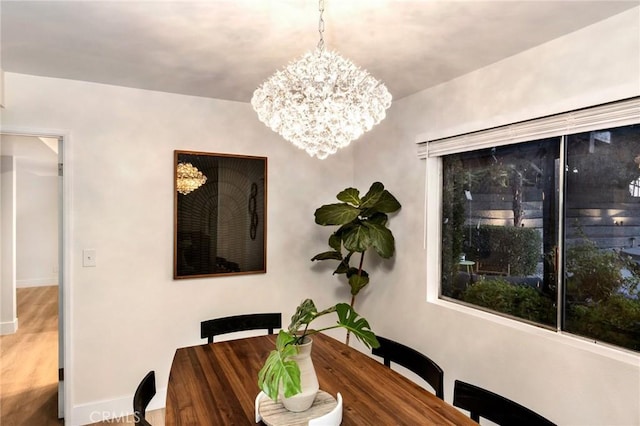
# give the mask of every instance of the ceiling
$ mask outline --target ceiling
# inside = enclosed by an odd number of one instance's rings
[[[1,68],[10,72],[88,81],[190,95],[248,102],[254,89],[277,70],[316,46],[318,39],[318,3],[314,0],[280,0],[136,1],[132,0],[16,1],[1,0]],[[337,51],[384,82],[395,100],[452,79],[639,5],[640,0],[569,1],[397,0],[325,0],[325,42],[328,49]]]

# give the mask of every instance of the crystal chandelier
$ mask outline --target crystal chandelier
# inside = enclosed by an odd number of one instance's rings
[[[320,19],[319,24],[320,39],[315,51],[307,53],[274,75],[255,90],[251,103],[263,123],[299,148],[306,150],[309,155],[322,159],[344,147],[385,118],[385,111],[391,104],[392,97],[383,83],[338,54],[324,49],[323,24],[324,0],[319,0]]]
[[[179,163],[177,166],[177,172],[176,187],[178,192],[185,195],[197,189],[207,181],[207,177],[200,171],[190,163]]]

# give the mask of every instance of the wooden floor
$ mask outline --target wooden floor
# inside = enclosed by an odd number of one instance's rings
[[[22,288],[17,290],[18,330],[15,334],[0,336],[0,426],[36,425],[40,426],[63,425],[62,421],[57,419],[58,340],[58,286]]]
[[[17,289],[17,310],[19,325],[17,333],[0,337],[0,426],[53,426],[64,425],[63,421],[57,419],[58,325],[58,286],[48,286]],[[147,420],[154,426],[164,426],[164,409],[147,412]],[[105,421],[93,425],[102,425],[117,426],[132,425],[134,422],[132,417],[118,421]]]

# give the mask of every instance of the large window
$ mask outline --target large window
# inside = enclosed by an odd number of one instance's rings
[[[566,173],[564,197],[564,265],[563,329],[576,334],[640,351],[640,302],[639,298],[640,270],[640,199],[629,192],[629,185],[640,178],[640,125],[570,135],[566,139]]]
[[[640,125],[633,124],[572,133],[551,135],[545,138],[515,143],[483,144],[480,148],[469,151],[459,147],[437,156],[442,165],[441,268],[440,297],[476,308],[640,352],[640,198],[636,189],[640,180]]]
[[[558,237],[557,220],[558,166],[560,138],[551,139],[444,156],[443,161],[442,281],[441,295],[541,324],[555,326],[557,317],[556,308],[557,293],[555,256]]]

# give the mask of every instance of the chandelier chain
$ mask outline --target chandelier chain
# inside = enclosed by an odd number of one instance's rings
[[[317,48],[320,54],[324,49],[324,41],[323,34],[325,29],[325,25],[323,17],[324,9],[324,0],[319,0],[319,13],[320,11],[318,28],[319,36],[320,36],[319,41],[317,45]]]

